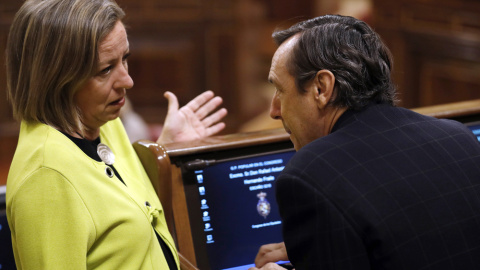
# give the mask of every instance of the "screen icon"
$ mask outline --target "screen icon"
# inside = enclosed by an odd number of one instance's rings
[[[210,243],[214,243],[213,236],[214,235],[208,235],[206,236],[207,240],[207,244]]]
[[[201,196],[205,195],[205,187],[201,186],[200,188],[199,186],[199,193]]]
[[[203,220],[204,222],[209,221],[210,221],[209,211],[208,213],[208,211],[204,211],[203,214]]]
[[[208,209],[209,208],[207,204],[207,200],[206,199],[202,199],[201,202],[201,209]]]

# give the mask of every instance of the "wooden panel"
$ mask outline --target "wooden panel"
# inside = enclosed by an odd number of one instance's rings
[[[200,75],[197,71],[199,65],[199,61],[195,61],[195,55],[199,55],[201,47],[195,46],[196,42],[195,37],[187,37],[181,38],[167,38],[163,39],[157,38],[153,39],[140,38],[132,37],[131,46],[132,55],[129,59],[129,70],[130,74],[134,80],[135,86],[128,93],[129,97],[134,105],[137,112],[149,123],[162,123],[166,115],[167,107],[167,102],[163,95],[164,91],[170,91],[176,94],[181,104],[184,104],[203,90],[194,83],[201,80]]]
[[[374,0],[374,25],[376,30],[383,38],[391,50],[395,60],[393,77],[399,88],[400,97],[402,101],[401,105],[408,107],[418,107],[450,102],[480,98],[480,80],[478,76],[480,56],[480,2],[465,0],[461,1],[445,0],[436,1],[428,0],[419,1],[415,0],[386,1]]]
[[[268,13],[268,17],[273,20],[280,20],[296,18],[298,19],[300,17],[304,19],[310,18],[314,16],[314,10],[315,10],[314,6],[315,2],[313,1],[300,1],[278,0],[265,0],[267,7]]]
[[[202,7],[206,1],[194,0],[164,0],[160,1],[154,0],[118,0],[119,5],[124,9],[127,15],[126,20],[134,23],[155,22],[179,22],[190,21],[193,19],[199,20],[202,16]]]
[[[7,38],[9,27],[6,25],[0,25],[0,63],[2,63],[0,66],[0,96],[1,94],[0,103],[0,123],[13,121],[13,119],[10,106],[6,99],[6,74],[5,57],[5,53],[6,48]],[[2,15],[0,13],[0,18]]]
[[[187,155],[195,153],[199,153],[217,151],[263,144],[285,141],[289,139],[289,135],[283,128],[277,129],[267,130],[245,133],[240,133],[225,135],[208,137],[201,140],[186,142],[165,144],[164,146],[169,156],[172,157]]]
[[[6,96],[6,78],[4,74],[6,74],[6,69],[4,64],[0,64],[0,73],[3,75],[0,75],[0,96],[1,94],[0,103],[0,123],[8,123],[13,121],[13,118],[10,105],[7,101]],[[0,34],[0,51],[3,52],[5,51],[5,47],[1,44],[3,44],[7,42],[1,38],[3,38]],[[3,53],[1,56],[0,54],[0,63],[5,63],[5,57]],[[0,133],[1,135],[1,130]]]
[[[14,154],[18,139],[19,125],[16,123],[0,123],[0,185],[5,185],[7,180],[8,172]]]
[[[11,22],[13,20],[15,12],[18,10],[22,3],[22,1],[8,1],[2,0],[0,3],[0,63],[2,63],[0,66],[0,123],[13,121],[10,107],[7,102],[5,97],[6,95],[6,75],[5,58],[5,54],[7,39],[8,34]]]
[[[175,223],[177,242],[179,252],[189,261],[196,265],[197,265],[196,260],[194,249],[193,241],[191,233],[190,222],[187,209],[186,200],[181,172],[180,168],[179,168],[172,164],[172,172],[173,194],[172,193],[173,201],[173,208]]]
[[[235,56],[237,49],[235,39],[236,19],[235,12],[236,1],[208,1],[186,0],[177,2],[173,1],[142,1],[122,0],[121,2],[127,13],[126,23],[130,26],[129,37],[132,50],[132,55],[130,59],[130,72],[136,83],[135,88],[129,91],[129,96],[138,113],[150,123],[162,123],[166,113],[167,103],[163,96],[164,91],[169,90],[176,94],[179,99],[180,105],[184,105],[195,96],[208,89],[212,90],[224,99],[224,105],[229,111],[227,118],[227,131],[233,131],[237,126],[236,122],[242,120],[242,108],[238,102],[237,73]]]
[[[475,100],[470,100],[466,101],[443,104],[437,105],[427,106],[411,109],[419,113],[438,118],[458,119],[459,120],[477,117],[477,120],[480,116],[480,99]]]
[[[420,79],[420,87],[422,91],[419,98],[421,104],[440,104],[465,100],[475,99],[480,97],[480,63],[470,63],[451,61],[444,61],[440,62],[434,61],[426,61],[421,66],[419,74]]]
[[[238,102],[240,98],[239,96],[241,92],[238,83],[238,65],[235,57],[236,49],[234,33],[236,25],[227,22],[225,25],[212,25],[207,28],[205,34],[205,65],[204,72],[205,80],[205,88],[213,91],[222,97],[225,104],[230,113],[237,114],[237,117],[231,117],[228,124],[235,126],[245,117],[238,115],[244,107]]]

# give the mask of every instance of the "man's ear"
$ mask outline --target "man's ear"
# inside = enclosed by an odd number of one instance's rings
[[[317,89],[313,93],[319,109],[324,109],[328,104],[333,97],[334,93],[335,77],[331,71],[327,70],[319,70],[315,76],[313,82],[313,86]]]

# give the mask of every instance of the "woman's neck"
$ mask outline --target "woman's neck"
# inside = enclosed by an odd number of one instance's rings
[[[78,133],[82,135],[83,135],[83,139],[86,139],[92,141],[98,138],[100,134],[100,130],[99,128],[95,129],[90,129],[86,127],[85,128],[83,132],[84,133]]]
[[[90,141],[94,141],[95,140],[99,137],[100,131],[100,129],[93,130],[91,129],[86,128],[82,131],[84,132],[79,131],[69,132],[62,132],[71,136],[75,138],[82,139],[86,139]],[[60,131],[61,131],[57,127],[56,129]]]

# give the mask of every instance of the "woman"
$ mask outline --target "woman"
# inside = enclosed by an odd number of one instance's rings
[[[124,13],[113,0],[28,0],[19,10],[11,27],[7,48],[7,73],[8,95],[15,117],[22,121],[18,144],[7,181],[7,215],[12,234],[13,249],[18,269],[178,269],[179,264],[174,242],[168,231],[160,202],[143,168],[130,143],[118,116],[125,101],[126,90],[134,85],[128,73],[127,58],[129,54],[129,46],[125,28],[121,22]],[[164,94],[169,101],[169,110],[159,143],[188,140],[211,135],[223,129],[224,123],[216,123],[227,114],[224,108],[211,114],[222,101],[211,92],[205,92],[179,110],[176,97],[171,93]]]

